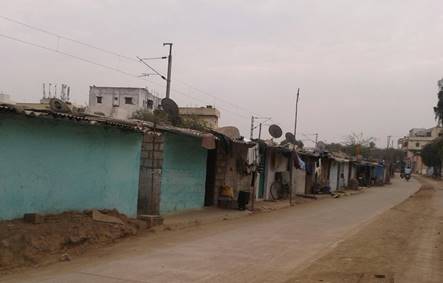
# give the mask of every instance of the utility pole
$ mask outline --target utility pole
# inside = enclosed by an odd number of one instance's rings
[[[173,43],[163,43],[163,46],[169,46],[168,64],[167,79],[166,94],[166,98],[170,98],[170,94],[171,76],[172,58],[172,47]]]
[[[250,136],[250,140],[254,139],[253,138],[254,129],[258,127],[259,127],[259,140],[261,137],[261,133],[262,125],[267,122],[271,120],[271,117],[263,117],[251,116],[251,121]],[[255,124],[256,120],[261,120],[261,121],[259,125],[260,126],[256,126]]]
[[[262,124],[263,123],[259,123],[259,131],[258,138],[260,141],[261,138]]]
[[[297,125],[298,113],[298,106],[300,91],[299,87],[297,91],[296,102],[295,116],[294,131],[294,136],[296,140],[297,129]]]
[[[251,116],[251,121],[250,136],[250,140],[254,139],[253,138],[254,124],[255,117],[253,116]]]

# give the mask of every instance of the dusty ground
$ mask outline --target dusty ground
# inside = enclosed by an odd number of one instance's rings
[[[383,214],[370,224],[350,238],[342,242],[328,254],[319,259],[305,269],[295,274],[289,282],[439,282],[443,282],[443,240],[442,236],[443,228],[443,183],[421,178],[423,185],[419,191],[404,202]]]
[[[204,225],[196,225],[189,228],[155,231],[146,236],[131,237],[114,245],[89,252],[81,257],[75,257],[69,262],[62,262],[49,266],[0,277],[2,282],[113,282],[117,283],[126,282],[283,282],[295,276],[294,270],[330,250],[339,241],[343,240],[382,213],[403,201],[418,190],[419,184],[413,180],[407,183],[395,179],[392,186],[372,188],[363,193],[350,197],[328,198],[274,211],[270,213],[263,213],[208,223]]]
[[[54,215],[48,215],[44,216],[44,223],[38,224],[25,223],[23,220],[4,221],[0,222],[0,275],[9,272],[11,272],[20,267],[45,265],[53,262],[62,261],[68,261],[72,258],[84,253],[86,250],[108,245],[119,239],[135,234],[142,228],[146,227],[145,223],[136,220],[128,219],[125,215],[121,214],[116,211],[103,211],[106,215],[110,215],[121,220],[121,224],[99,222],[92,219],[90,212],[70,212]]]

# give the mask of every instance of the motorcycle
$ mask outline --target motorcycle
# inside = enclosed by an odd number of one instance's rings
[[[411,179],[411,174],[405,174],[405,176],[404,176],[407,182],[408,180],[409,182],[410,177]]]

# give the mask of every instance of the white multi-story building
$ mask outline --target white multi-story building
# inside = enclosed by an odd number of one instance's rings
[[[11,97],[7,94],[0,92],[0,103],[6,103],[11,104],[14,102],[9,98]]]
[[[102,115],[119,119],[130,119],[136,111],[141,110],[153,111],[158,108],[161,103],[161,99],[158,97],[153,95],[145,88],[119,87],[104,87],[90,86],[89,97],[89,103],[88,112],[92,114]]]
[[[420,154],[424,146],[430,143],[437,138],[443,136],[443,128],[439,127],[428,128],[430,129],[420,128],[414,128],[409,131],[409,135],[399,139],[398,143],[401,149],[402,149],[406,152],[407,158],[411,165],[415,173],[426,174],[427,172],[427,167],[423,163]]]

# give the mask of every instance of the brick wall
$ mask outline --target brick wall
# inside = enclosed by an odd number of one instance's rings
[[[141,153],[140,174],[139,183],[138,206],[138,214],[144,214],[155,215],[159,214],[160,193],[163,162],[164,142],[164,138],[162,134],[149,132],[144,134]]]

